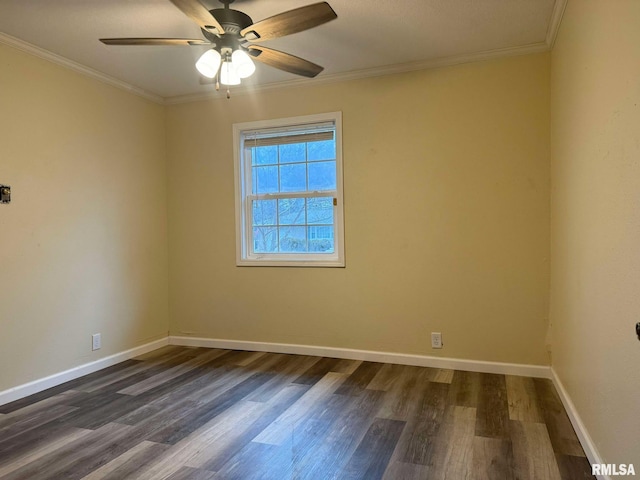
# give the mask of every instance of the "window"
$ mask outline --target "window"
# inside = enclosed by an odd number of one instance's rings
[[[234,124],[236,179],[237,265],[344,266],[341,133],[341,112],[240,124]]]

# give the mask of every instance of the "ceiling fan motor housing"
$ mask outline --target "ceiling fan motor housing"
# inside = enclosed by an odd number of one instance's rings
[[[253,24],[253,20],[246,14],[240,11],[225,8],[223,9],[215,9],[210,11],[211,15],[222,25],[226,34],[240,35],[240,31]]]
[[[286,36],[318,26],[337,18],[337,14],[325,0],[284,12],[254,23],[250,16],[240,11],[228,7],[235,0],[219,0],[225,7],[209,10],[197,0],[169,0],[200,27],[205,40],[184,38],[108,38],[99,40],[106,45],[209,45],[209,50],[202,55],[216,56],[211,50],[215,50],[226,62],[233,53],[243,52],[257,59],[262,63],[287,72],[312,78],[318,75],[324,68],[309,61],[281,51],[255,44],[250,42],[269,40]],[[209,70],[202,75],[209,76]]]

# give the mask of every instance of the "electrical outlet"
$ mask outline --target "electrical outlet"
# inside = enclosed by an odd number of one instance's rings
[[[431,335],[431,344],[432,348],[437,349],[441,349],[443,346],[442,338],[442,334],[439,332],[432,332]]]
[[[98,333],[92,335],[92,349],[93,351],[98,350],[101,348],[101,335],[102,334]]]

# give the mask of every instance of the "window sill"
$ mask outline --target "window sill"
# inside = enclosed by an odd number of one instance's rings
[[[249,266],[250,267],[301,267],[344,268],[345,264],[344,260],[315,260],[311,261],[297,260],[269,260],[247,259],[242,260],[237,260],[236,266],[241,267]]]

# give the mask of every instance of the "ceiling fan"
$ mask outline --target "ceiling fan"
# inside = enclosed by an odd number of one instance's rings
[[[323,67],[293,55],[252,43],[270,40],[303,31],[321,25],[338,17],[327,2],[316,3],[285,12],[254,23],[247,14],[228,7],[235,0],[219,0],[225,7],[208,11],[198,0],[169,0],[180,10],[200,26],[204,39],[172,38],[102,38],[101,42],[108,45],[180,45],[187,46],[210,45],[211,49],[204,53],[196,63],[196,67],[201,74],[209,78],[218,78],[223,85],[239,85],[242,79],[250,76],[256,71],[252,59],[287,72],[311,78],[319,74]]]

